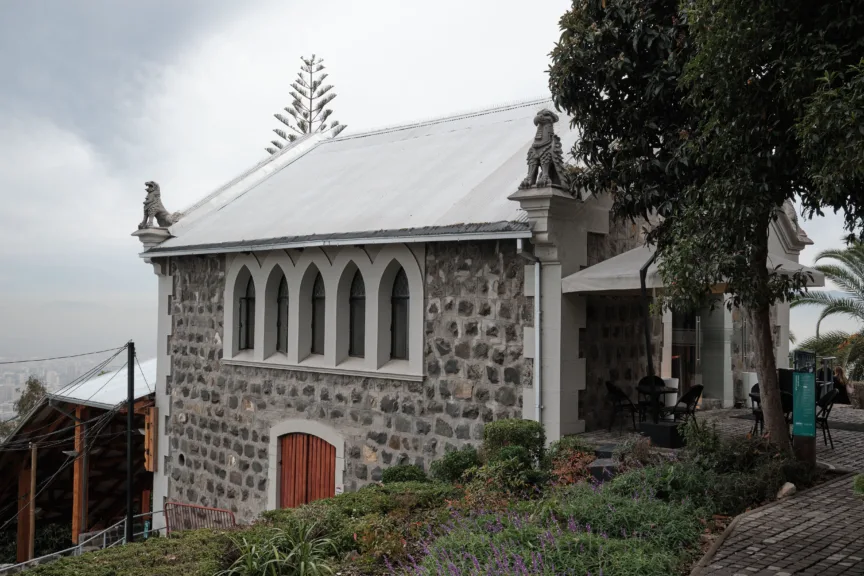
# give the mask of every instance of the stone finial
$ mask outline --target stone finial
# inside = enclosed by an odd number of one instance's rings
[[[143,220],[138,226],[138,230],[153,228],[153,220],[156,219],[157,223],[160,228],[166,228],[178,221],[182,216],[180,212],[170,213],[164,207],[161,200],[161,191],[158,183],[151,181],[145,182],[145,187],[147,194],[143,206]]]
[[[534,123],[537,127],[533,143],[527,154],[528,174],[520,185],[519,189],[554,187],[569,190],[569,176],[564,165],[562,147],[560,139],[554,132],[554,124],[560,119],[555,113],[547,109],[538,111],[534,119]]]

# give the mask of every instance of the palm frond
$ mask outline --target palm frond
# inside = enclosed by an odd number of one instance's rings
[[[814,268],[822,273],[830,280],[836,284],[851,297],[864,300],[864,276],[857,275],[848,269],[844,267],[836,265],[818,265]]]
[[[814,261],[818,262],[825,259],[833,259],[845,265],[857,276],[864,278],[864,244],[856,242],[843,249],[831,249],[822,251],[815,257]]]

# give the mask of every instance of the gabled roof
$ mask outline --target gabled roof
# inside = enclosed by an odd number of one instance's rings
[[[529,234],[524,212],[506,197],[516,191],[526,172],[526,155],[536,129],[532,121],[537,111],[553,106],[547,98],[332,139],[319,135],[305,137],[249,170],[193,206],[171,230],[173,237],[146,254],[192,253],[329,244],[336,241],[359,243],[369,238],[384,241],[479,234],[498,237],[525,237]],[[568,117],[562,115],[555,127],[566,153],[577,139]]]
[[[108,409],[127,401],[128,379],[127,370],[125,366],[119,369],[110,369],[104,374],[93,378],[82,383],[72,384],[48,395],[51,399],[78,404]],[[136,400],[145,397],[153,392],[156,379],[157,360],[154,358],[140,363],[140,368],[136,366],[134,372],[134,392]]]

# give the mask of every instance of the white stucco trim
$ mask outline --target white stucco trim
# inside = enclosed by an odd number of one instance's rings
[[[228,365],[267,368],[324,374],[368,377],[371,373],[351,358],[333,368],[310,360],[297,364],[288,363],[283,357],[275,356],[261,362],[242,358],[223,359],[221,363]],[[411,373],[408,369],[408,362],[396,360],[389,362],[379,370],[377,370],[372,374],[375,378],[405,381],[423,381],[424,376]],[[406,371],[400,371],[395,368],[405,367]]]
[[[172,372],[172,357],[169,345],[169,338],[173,331],[172,313],[174,288],[173,277],[169,273],[170,262],[166,260],[153,262],[154,270],[158,278],[158,301],[156,350],[157,368],[157,377],[154,383],[155,403],[157,410],[157,451],[153,476],[153,505],[155,510],[162,510],[168,497],[169,473],[166,463],[170,461],[170,441],[169,430],[171,398],[167,390],[167,380]],[[153,530],[159,530],[165,526],[165,515],[153,515]]]
[[[268,466],[267,477],[268,481],[267,494],[267,510],[274,510],[279,508],[279,479],[281,455],[279,438],[292,433],[303,433],[317,436],[335,447],[336,454],[335,477],[335,485],[338,492],[343,483],[345,464],[345,438],[333,428],[319,421],[302,419],[289,419],[274,424],[270,429],[270,439],[268,449]]]
[[[251,254],[228,255],[225,285],[223,340],[223,363],[335,374],[368,375],[384,378],[416,381],[423,378],[425,245],[388,244],[373,252],[358,246],[336,247],[332,249],[311,248],[301,251],[280,250]],[[392,360],[390,356],[390,297],[396,272],[401,267],[405,271],[410,290],[408,361]],[[362,275],[366,289],[366,321],[364,358],[348,357],[349,292],[351,280],[358,269]],[[238,351],[236,343],[237,305],[248,272],[255,284],[255,344],[252,350]],[[325,346],[323,355],[311,355],[311,289],[318,271],[322,277],[326,293],[325,322]],[[288,353],[276,352],[276,296],[282,273],[286,276],[289,292]]]

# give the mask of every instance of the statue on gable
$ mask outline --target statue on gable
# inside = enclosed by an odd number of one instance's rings
[[[143,204],[144,208],[144,217],[142,221],[138,226],[138,230],[149,228],[153,228],[153,220],[155,219],[159,227],[166,228],[178,221],[182,216],[180,212],[169,213],[162,203],[160,186],[155,181],[149,181],[145,183],[145,187],[147,194]]]
[[[535,187],[539,188],[552,187],[564,189],[569,191],[569,176],[564,164],[561,140],[554,132],[554,124],[560,119],[555,113],[547,109],[543,109],[536,114],[534,121],[537,128],[533,143],[527,154],[528,174],[518,188],[523,189]]]

